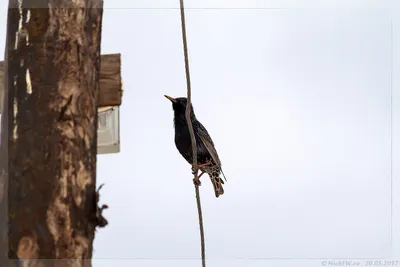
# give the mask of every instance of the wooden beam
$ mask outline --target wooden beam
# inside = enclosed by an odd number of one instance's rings
[[[106,54],[101,56],[100,81],[100,85],[98,99],[98,107],[113,106],[117,106],[121,105],[122,99],[122,90],[121,67],[121,59],[120,54]],[[3,102],[4,88],[4,61],[0,61],[0,113],[1,111],[1,106]]]
[[[100,80],[100,85],[98,99],[98,107],[113,106],[117,106],[121,105],[122,99],[122,90],[121,67],[121,61],[120,54],[111,54],[107,55],[101,55]]]
[[[0,197],[0,267],[32,266],[49,267],[59,266],[68,267],[90,267],[96,226],[106,226],[101,210],[97,205],[98,197],[96,186],[97,129],[98,110],[97,103],[100,74],[100,52],[103,0],[10,0],[10,5],[18,5],[18,8],[8,8],[7,30],[4,110],[2,116],[1,142]],[[36,7],[41,4],[51,8]],[[59,8],[62,3],[69,8]]]

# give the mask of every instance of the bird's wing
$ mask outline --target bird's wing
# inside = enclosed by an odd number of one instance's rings
[[[218,155],[213,142],[210,136],[204,126],[203,126],[199,121],[197,126],[198,132],[198,134],[202,142],[211,156],[213,160],[218,166],[220,168],[225,180],[226,181],[227,181],[225,176],[222,170],[221,163],[219,159]]]

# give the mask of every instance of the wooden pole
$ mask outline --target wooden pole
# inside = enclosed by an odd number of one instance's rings
[[[117,106],[121,105],[122,99],[122,90],[121,67],[121,54],[106,54],[101,56],[100,81],[97,106],[100,107]],[[4,87],[3,88],[4,80],[4,62],[0,60],[0,105],[3,101],[3,97]]]
[[[5,76],[5,93],[1,135],[2,139],[1,148],[2,169],[0,171],[0,226],[7,226],[7,231],[0,231],[0,263],[0,267],[23,266],[52,267],[59,266],[90,267],[91,263],[95,227],[105,222],[98,221],[102,218],[97,206],[96,179],[97,133],[97,101],[99,84],[101,27],[102,21],[102,0],[10,0],[8,13]]]

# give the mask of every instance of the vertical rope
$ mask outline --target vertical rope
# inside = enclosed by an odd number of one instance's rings
[[[184,5],[183,0],[180,0],[181,26],[182,24],[182,35],[184,50],[185,66],[187,86],[187,104],[185,116],[187,121],[191,139],[193,156],[193,161],[192,168],[194,172],[194,182],[195,186],[196,198],[198,213],[200,231],[201,243],[201,247],[202,267],[206,267],[205,258],[205,250],[204,231],[203,224],[202,211],[200,197],[198,178],[197,148],[196,141],[190,117],[191,97],[191,91],[190,74],[189,67],[188,52],[186,34],[186,30],[184,9]]]

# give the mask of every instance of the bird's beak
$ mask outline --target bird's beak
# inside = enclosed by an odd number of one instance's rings
[[[167,95],[163,95],[172,102],[175,103],[177,102],[176,99],[173,98]]]

